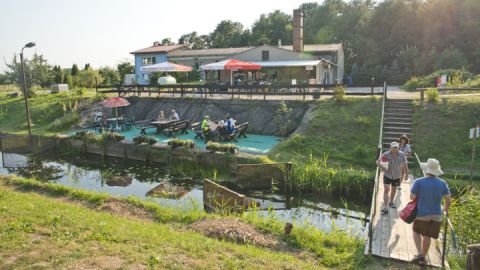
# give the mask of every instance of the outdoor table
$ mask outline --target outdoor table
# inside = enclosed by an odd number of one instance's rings
[[[106,119],[106,122],[109,123],[113,123],[112,127],[113,125],[115,129],[116,130],[117,130],[119,126],[119,123],[123,122],[124,120],[125,122],[125,118],[121,117],[117,118],[116,117],[114,118],[110,118]]]
[[[177,122],[174,120],[162,120],[158,121],[153,121],[149,123],[157,128],[157,132],[159,132],[166,128],[168,125],[174,122]]]

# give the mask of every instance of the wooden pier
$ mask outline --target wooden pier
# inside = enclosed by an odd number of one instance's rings
[[[412,224],[408,224],[399,217],[400,212],[410,200],[409,199],[413,176],[409,175],[409,181],[401,183],[401,190],[397,190],[397,194],[395,200],[396,209],[389,208],[389,214],[382,215],[381,210],[383,207],[383,194],[384,190],[383,181],[383,173],[380,173],[377,184],[378,192],[376,193],[374,211],[372,218],[372,235],[369,241],[371,241],[371,255],[389,259],[394,259],[407,262],[411,261],[417,253],[413,238]],[[441,267],[441,253],[439,249],[438,242],[432,239],[430,248],[426,260],[428,266]],[[367,241],[367,248],[369,243]]]

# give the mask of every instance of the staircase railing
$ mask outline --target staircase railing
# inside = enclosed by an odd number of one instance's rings
[[[372,247],[373,226],[372,222],[376,212],[376,206],[375,202],[378,191],[379,179],[380,173],[380,169],[377,167],[375,175],[374,186],[373,195],[372,193],[371,209],[368,221],[368,238],[364,253],[367,254],[371,251]],[[382,100],[382,107],[380,127],[379,136],[379,141],[377,147],[377,157],[379,157],[382,153],[383,130],[383,126],[385,110],[385,106],[387,90],[387,84],[388,83],[384,82]]]
[[[442,253],[442,267],[445,267],[445,260],[447,253],[446,245],[447,246],[446,240],[447,241],[448,230],[449,228],[452,234],[452,243],[455,248],[457,245],[456,239],[455,234],[456,236],[455,230],[447,214],[444,210],[443,213],[445,215],[446,219],[443,230]],[[417,154],[417,153],[414,152],[415,157],[419,167],[424,177],[426,176],[426,173],[421,169],[420,164],[420,160]]]

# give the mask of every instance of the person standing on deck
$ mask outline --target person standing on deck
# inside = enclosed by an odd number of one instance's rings
[[[383,214],[388,214],[388,207],[395,208],[394,200],[396,193],[396,189],[400,184],[401,180],[408,177],[408,171],[407,160],[403,152],[399,151],[399,144],[396,142],[392,142],[390,145],[390,150],[383,153],[376,163],[384,173],[384,208],[381,210]],[[384,166],[381,162],[388,162],[388,168]]]
[[[166,120],[165,116],[164,111],[160,111],[158,116],[157,119],[159,121],[164,121]]]
[[[442,216],[441,202],[443,197],[445,197],[445,204],[443,210],[447,214],[451,203],[450,191],[446,182],[438,178],[443,172],[437,159],[429,158],[426,163],[420,163],[420,166],[427,176],[417,179],[412,185],[410,197],[411,200],[417,200],[417,211],[416,218],[413,224],[413,236],[418,255],[411,261],[423,265],[430,246],[431,238],[438,239],[441,226]]]

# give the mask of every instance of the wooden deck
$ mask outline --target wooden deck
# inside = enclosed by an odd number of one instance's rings
[[[413,238],[412,224],[408,224],[401,220],[399,216],[400,212],[409,201],[410,190],[412,183],[413,176],[410,175],[409,181],[401,183],[401,190],[397,190],[397,194],[395,200],[396,209],[389,208],[389,213],[383,216],[380,211],[383,209],[383,194],[384,190],[383,183],[383,173],[380,173],[378,191],[377,195],[375,199],[376,209],[372,219],[372,228],[373,232],[371,242],[371,251],[372,255],[378,256],[383,258],[394,259],[407,262],[411,261],[417,253]],[[441,267],[441,255],[438,244],[440,242],[432,240],[432,242],[426,259],[428,266]]]

